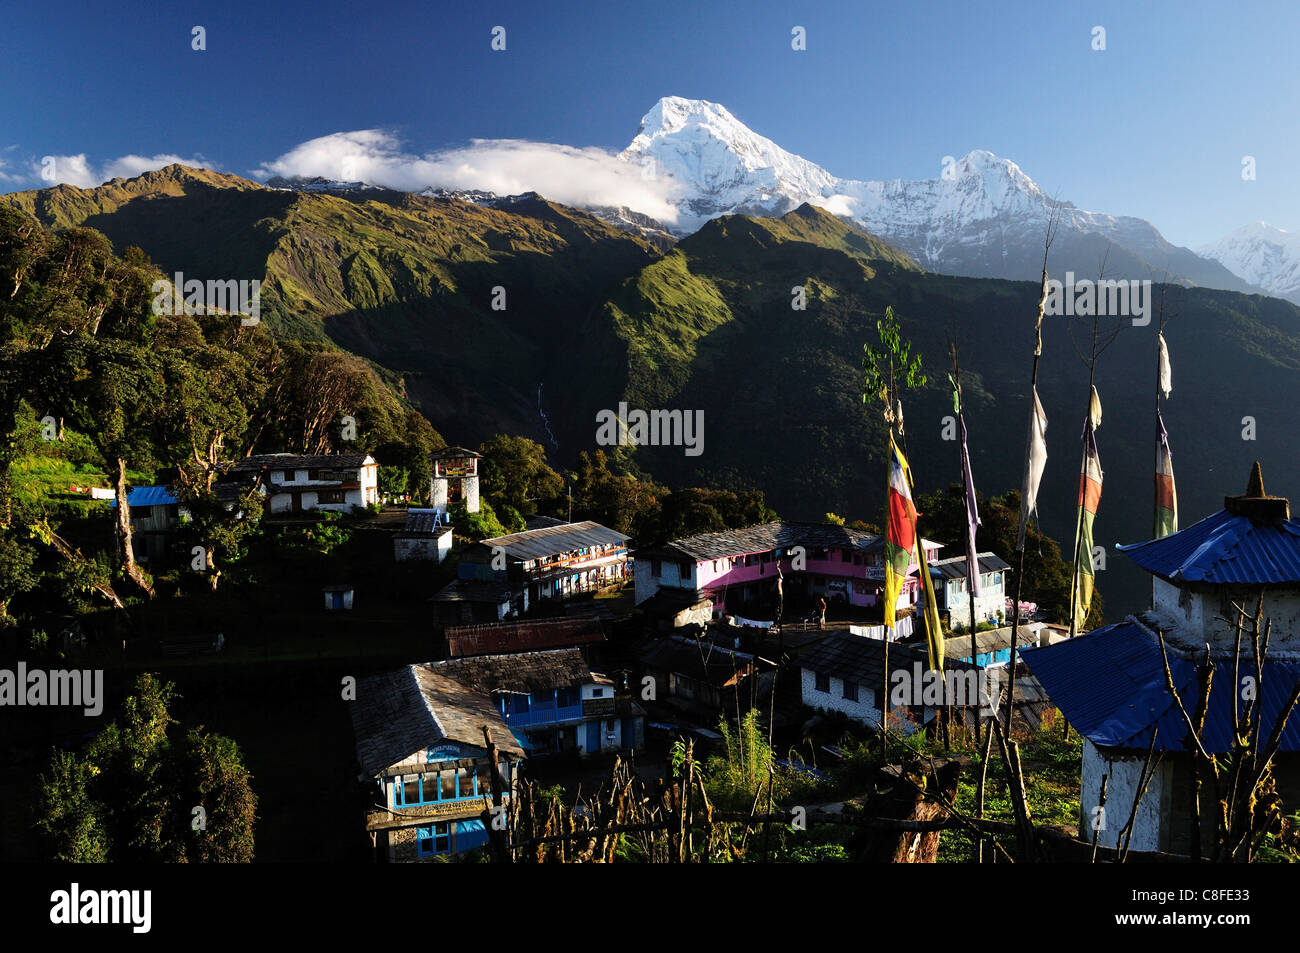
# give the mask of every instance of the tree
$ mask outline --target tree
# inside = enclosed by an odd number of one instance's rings
[[[508,529],[498,519],[490,503],[481,500],[479,512],[475,513],[468,513],[465,503],[459,502],[451,505],[449,514],[456,536],[472,541],[477,541],[508,535]]]
[[[256,800],[238,748],[231,739],[192,729],[178,746],[171,743],[168,732],[175,723],[168,706],[177,697],[173,686],[148,673],[138,677],[117,718],[92,739],[82,753],[54,751],[47,772],[40,777],[36,827],[45,834],[52,859],[78,862],[101,861],[171,862],[246,862],[252,860]]]
[[[265,504],[264,497],[253,487],[234,497],[223,497],[197,480],[187,480],[178,488],[178,498],[190,512],[190,520],[181,535],[188,546],[203,547],[210,588],[216,592],[225,566],[238,562],[246,555],[248,538],[258,529]]]
[[[179,758],[182,776],[186,779],[186,797],[182,799],[189,807],[191,818],[186,839],[187,859],[198,862],[241,863],[252,862],[254,855],[254,834],[257,800],[251,789],[251,775],[242,762],[238,746],[230,738],[205,732],[199,727],[189,732]],[[202,808],[202,824],[196,828],[195,808]]]
[[[864,344],[864,356],[862,360],[862,400],[864,404],[877,398],[882,402],[884,420],[901,435],[903,431],[903,419],[901,395],[904,390],[924,387],[928,377],[922,372],[920,355],[912,356],[912,343],[902,338],[901,329],[891,307],[887,307],[884,315],[877,323],[880,345]]]
[[[564,479],[547,464],[545,448],[537,442],[525,437],[498,434],[480,445],[478,451],[483,457],[480,477],[482,493],[497,507],[511,506],[521,514],[540,512],[553,506],[564,491]]]
[[[109,860],[109,837],[104,827],[103,806],[87,795],[96,773],[94,766],[70,752],[55,751],[48,772],[38,777],[38,803],[42,805],[37,827],[48,839],[50,860],[72,863],[101,863]]]
[[[0,528],[0,627],[9,624],[12,620],[9,614],[9,604],[13,598],[36,587],[40,577],[34,570],[36,555],[28,540],[22,538],[11,528]]]
[[[210,493],[223,461],[241,456],[248,447],[247,436],[250,423],[250,412],[245,400],[254,402],[266,386],[262,377],[241,355],[202,343],[164,349],[158,354],[162,384],[157,414],[157,438],[182,485]]]
[[[151,597],[154,593],[151,584],[136,562],[132,540],[126,474],[128,461],[151,460],[158,408],[162,401],[162,374],[155,355],[144,347],[121,340],[94,337],[83,332],[59,337],[44,352],[38,388],[50,406],[58,408],[88,437],[107,463],[114,485],[116,505],[116,531],[123,574]]]
[[[609,470],[608,458],[602,449],[592,453],[580,452],[578,468],[571,476],[575,518],[595,520],[628,535],[647,538],[654,535],[661,515],[661,502],[668,493],[667,488],[648,480],[642,480],[630,474],[615,474]]]

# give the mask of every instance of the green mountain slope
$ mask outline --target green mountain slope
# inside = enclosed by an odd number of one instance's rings
[[[905,260],[856,255],[818,229],[809,243],[784,227],[785,220],[720,219],[620,286],[600,314],[615,326],[628,367],[626,386],[603,405],[705,411],[704,453],[691,458],[680,448],[641,448],[635,456],[657,477],[675,484],[756,485],[783,516],[818,520],[826,511],[874,520],[885,500],[884,426],[877,409],[862,406],[859,367],[864,342],[876,340],[875,322],[891,304],[923,359],[931,383],[905,400],[906,439],[918,491],[960,480],[957,446],[943,437],[952,406],[947,380],[949,335],[960,343],[976,486],[990,495],[1020,486],[1027,421],[1037,283],[924,275]],[[1242,492],[1251,460],[1262,460],[1271,491],[1300,493],[1300,447],[1290,438],[1300,383],[1300,308],[1277,299],[1208,290],[1170,288],[1168,305],[1177,316],[1167,329],[1176,389],[1166,407],[1184,526],[1221,507],[1223,494]],[[1097,384],[1106,413],[1097,437],[1106,480],[1095,542],[1107,548],[1106,571],[1098,577],[1110,614],[1144,607],[1150,591],[1142,575],[1112,545],[1149,537],[1152,513],[1156,319],[1147,327],[1125,326],[1099,362]],[[1088,381],[1063,317],[1047,317],[1038,389],[1048,415],[1049,461],[1041,496],[1043,528],[1070,551]],[[792,310],[792,286],[807,288],[807,310]],[[1243,417],[1254,417],[1258,440],[1242,440]],[[1075,319],[1079,347],[1086,347],[1085,328]],[[800,209],[802,222],[830,216]]]
[[[588,215],[529,195],[499,209],[378,189],[350,196],[271,190],[247,180],[176,165],[128,181],[116,180],[96,190],[58,188],[0,196],[0,201],[27,211],[53,227],[83,225],[103,231],[120,251],[131,244],[139,246],[167,273],[182,271],[187,278],[262,280],[261,318],[279,335],[308,340],[327,340],[390,371],[396,387],[429,415],[445,422],[449,439],[471,441],[502,431],[548,439],[537,393],[553,391],[551,369],[563,363],[581,322],[612,286],[659,256],[653,245]]]
[[[704,453],[688,457],[681,447],[638,449],[634,460],[669,484],[762,488],[783,517],[818,519],[827,511],[874,520],[884,500],[883,422],[861,403],[858,362],[886,306],[893,306],[931,375],[931,384],[905,399],[906,439],[919,491],[943,486],[959,477],[956,445],[942,437],[952,405],[946,382],[948,337],[961,344],[976,483],[989,495],[1020,486],[1027,418],[1036,283],[924,274],[908,256],[808,205],[777,219],[720,218],[665,253],[582,212],[529,196],[497,208],[382,191],[350,196],[275,191],[231,177],[174,167],[100,190],[51,190],[0,197],[58,224],[84,223],[103,230],[117,246],[138,245],[166,270],[197,277],[263,278],[263,317],[281,336],[326,339],[373,362],[452,442],[474,443],[501,431],[545,441],[561,465],[596,445],[596,413],[627,401],[633,408],[704,411]],[[1275,298],[1171,287],[1167,303],[1177,316],[1167,330],[1176,387],[1165,414],[1172,442],[1184,525],[1220,507],[1224,493],[1240,493],[1251,460],[1261,459],[1271,491],[1299,493],[1300,445],[1290,438],[1300,385],[1300,309]],[[1098,438],[1107,481],[1095,531],[1109,558],[1099,581],[1111,614],[1146,604],[1144,580],[1112,545],[1145,538],[1151,523],[1155,326],[1126,326],[1100,360],[1097,383],[1106,413]],[[1049,419],[1049,462],[1040,499],[1044,529],[1069,549],[1088,380],[1063,317],[1045,321],[1039,388]],[[505,288],[506,310],[492,309],[496,288]],[[1257,440],[1242,439],[1246,417],[1253,418]]]

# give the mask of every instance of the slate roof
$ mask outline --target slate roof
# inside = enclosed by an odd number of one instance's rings
[[[884,640],[838,632],[828,636],[807,652],[798,657],[797,662],[800,668],[871,686],[882,685],[884,680]],[[889,664],[891,669],[910,669],[917,660],[924,666],[929,662],[926,649],[892,641],[889,646]],[[972,664],[954,661],[946,663],[945,668],[960,670],[974,668]]]
[[[679,636],[673,636],[656,641],[642,651],[640,658],[645,665],[651,668],[685,675],[699,679],[716,687],[723,687],[733,682],[738,674],[744,674],[751,665],[751,656],[747,653],[734,652],[726,646]]]
[[[440,510],[435,509],[422,509],[412,508],[407,510],[406,520],[402,531],[397,534],[399,538],[428,536],[433,537],[440,537],[448,533],[452,532],[452,528],[444,520],[435,526],[436,518]]]
[[[1300,522],[1290,518],[1263,525],[1224,509],[1178,532],[1146,542],[1116,546],[1144,570],[1174,583],[1243,584],[1259,585],[1300,584]]]
[[[1157,751],[1184,751],[1187,732],[1181,712],[1167,688],[1159,643],[1147,623],[1155,621],[1146,613],[1051,646],[1025,649],[1022,659],[1073,727],[1098,747],[1146,753],[1155,729]],[[1233,659],[1221,657],[1211,663],[1215,665],[1203,738],[1209,752],[1226,753],[1232,748],[1233,688]],[[1296,683],[1300,682],[1300,661],[1265,659],[1257,688],[1263,738],[1267,738]],[[1169,663],[1175,686],[1189,712],[1199,700],[1196,662],[1169,649]],[[1300,751],[1300,713],[1292,713],[1282,734],[1281,751]],[[1254,663],[1243,658],[1237,671],[1253,674]]]
[[[976,633],[976,643],[979,655],[1010,648],[1010,636],[1013,628],[1010,625]],[[970,653],[970,633],[949,633],[945,640],[945,655],[949,658],[961,658],[968,657]],[[1017,654],[1023,648],[1037,645],[1039,636],[1037,629],[1023,626],[1018,627],[1017,644]]]
[[[447,627],[444,634],[448,644],[448,655],[453,658],[515,652],[524,652],[605,641],[604,628],[599,619],[589,617]]]
[[[626,543],[628,537],[593,521],[584,521],[543,527],[481,541],[482,546],[502,548],[508,556],[526,561],[573,551],[583,548]]]
[[[300,455],[285,453],[253,455],[239,460],[231,468],[231,472],[239,473],[267,469],[354,469],[375,461],[367,454],[338,454]]]
[[[456,579],[433,595],[429,601],[447,602],[488,603],[499,606],[513,598],[514,590],[508,584],[474,580]]]
[[[481,458],[481,454],[466,448],[455,446],[453,447],[446,447],[433,451],[429,455],[430,459],[435,460],[439,460],[465,458]]]
[[[411,665],[395,671],[361,678],[357,687],[357,700],[349,706],[353,723],[358,762],[365,777],[373,778],[414,753],[443,740],[456,741],[480,747],[484,746],[482,727],[485,723],[491,729],[493,740],[503,754],[522,758],[523,751],[489,698],[423,666]]]
[[[965,578],[967,571],[966,557],[963,555],[930,562],[932,576],[939,575],[946,579]],[[979,569],[982,575],[1011,569],[1010,564],[991,552],[977,554]]]
[[[636,610],[653,615],[674,616],[688,609],[712,605],[712,599],[699,596],[695,590],[661,586],[655,593],[636,606]]]
[[[864,553],[874,553],[883,552],[886,546],[886,538],[882,535],[876,537],[862,547]],[[927,550],[944,548],[944,545],[928,539],[923,539]]]
[[[576,687],[596,681],[577,647],[512,654],[500,654],[454,659],[426,664],[429,669],[459,682],[467,687],[486,694],[497,691],[527,693]]]
[[[776,521],[749,527],[695,535],[639,550],[634,554],[639,557],[652,556],[698,561],[784,549],[799,545],[812,549],[820,548],[863,549],[878,537],[873,533],[837,525],[783,521]]]

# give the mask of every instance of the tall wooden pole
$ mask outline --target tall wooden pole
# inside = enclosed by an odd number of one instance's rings
[[[1014,704],[1015,676],[1017,660],[1017,642],[1023,586],[1025,559],[1025,544],[1029,536],[1026,531],[1024,542],[1018,539],[1016,581],[1011,630],[1006,707],[1006,723],[1005,734],[1010,737]],[[1037,306],[1036,327],[1036,338],[1031,377],[1031,397],[1036,394],[1036,384],[1042,349],[1042,325],[1049,288],[1049,280],[1046,265],[1051,238],[1050,231],[1046,243],[1041,280],[1040,298]],[[1030,443],[1033,434],[1031,429],[1026,446],[1026,467],[1028,463]],[[1022,508],[1027,503],[1022,499]],[[1031,413],[1037,412],[1031,406]]]
[[[977,666],[978,653],[976,611],[974,589],[975,578],[968,578],[968,594],[972,666]],[[957,343],[953,341],[950,346],[953,369],[953,380],[957,401],[957,407],[963,440],[966,438],[964,423],[964,403],[962,399]],[[974,501],[975,490],[968,477],[968,466],[969,448],[964,444],[962,450],[962,481],[967,501]],[[968,567],[973,566],[977,577],[979,572],[978,559],[978,552],[974,545],[973,534],[968,531],[966,537],[966,551]],[[974,719],[976,740],[979,733],[979,705]]]

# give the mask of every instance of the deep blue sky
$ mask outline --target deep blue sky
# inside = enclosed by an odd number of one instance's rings
[[[638,120],[660,96],[672,94],[721,102],[754,130],[840,175],[855,178],[934,178],[944,157],[983,147],[1014,160],[1047,191],[1091,210],[1146,216],[1177,244],[1197,245],[1254,219],[1299,229],[1300,75],[1294,60],[1300,5],[1144,3],[963,3],[624,2],[412,3],[266,2],[96,4],[44,1],[8,5],[0,26],[0,166],[3,190],[44,184],[18,180],[41,155],[85,155],[93,168],[127,154],[201,156],[222,170],[245,175],[305,140],[335,132],[378,127],[400,134],[407,150],[423,153],[480,138],[519,138],[620,150],[635,134]],[[506,26],[508,51],[490,51],[490,28]],[[808,51],[790,50],[790,29],[807,27]],[[190,50],[190,29],[207,27],[207,52]],[[1258,181],[1241,181],[1242,156],[1256,156]],[[1090,49],[1093,25],[1106,27],[1106,52]]]

